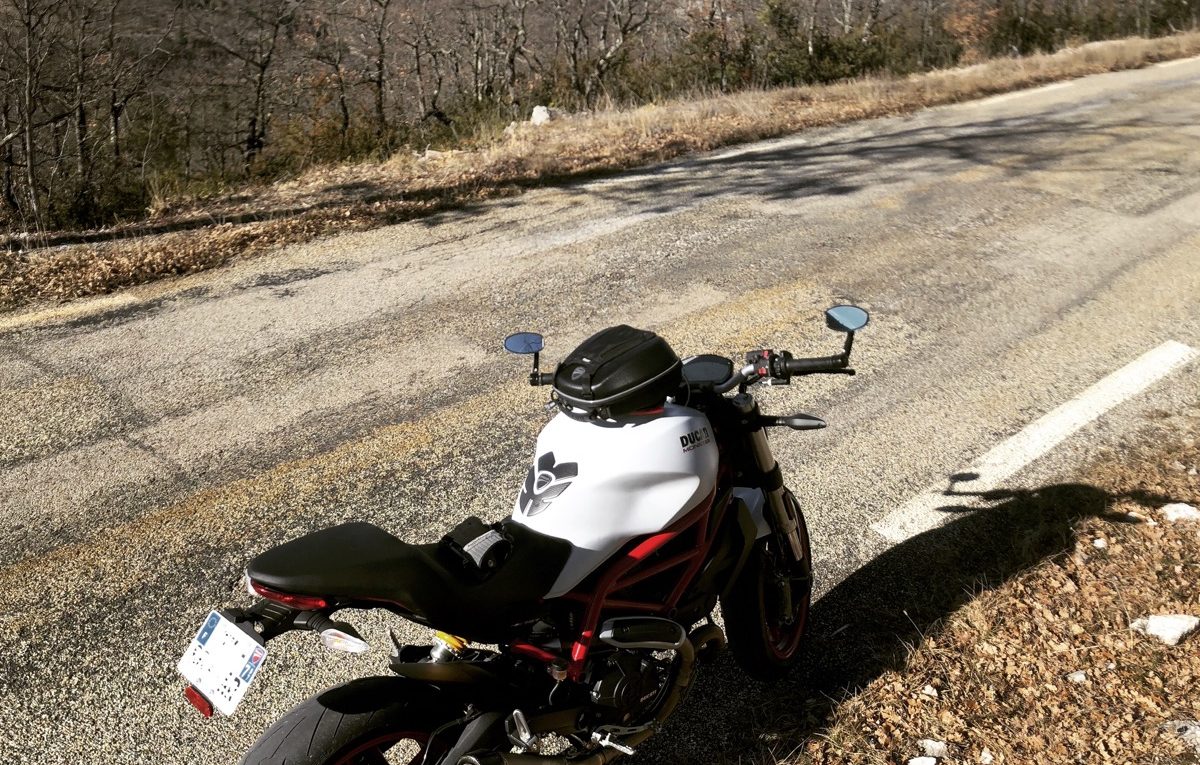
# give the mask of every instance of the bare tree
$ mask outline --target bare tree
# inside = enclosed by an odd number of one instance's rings
[[[46,114],[50,100],[45,98],[46,92],[43,76],[52,52],[57,44],[52,27],[54,4],[51,0],[7,0],[3,28],[5,51],[13,54],[5,63],[13,69],[8,78],[16,87],[16,125],[0,139],[7,146],[11,141],[21,140],[22,158],[13,160],[14,164],[24,164],[24,216],[33,228],[40,230],[44,227],[41,190],[38,175],[41,159],[38,137],[38,129],[57,124],[69,116],[69,111]]]
[[[353,21],[346,10],[347,0],[339,0],[330,7],[322,8],[307,19],[308,32],[311,37],[309,54],[312,60],[327,70],[336,88],[336,96],[340,120],[338,133],[344,147],[352,125],[351,98],[349,78],[351,55],[346,37],[346,26]]]
[[[111,0],[108,6],[105,32],[104,67],[107,104],[108,138],[114,163],[119,166],[123,160],[122,121],[132,101],[146,94],[150,82],[162,74],[172,58],[165,44],[176,27],[180,10],[177,0],[161,20],[140,15],[134,21],[124,16],[128,4],[123,0]]]
[[[387,116],[386,97],[389,78],[388,58],[391,44],[395,37],[394,20],[392,16],[393,0],[365,0],[365,4],[360,12],[359,19],[367,31],[364,35],[369,52],[369,66],[365,79],[372,87],[376,136],[386,141],[389,134],[389,121]]]
[[[248,171],[265,146],[270,115],[268,103],[271,96],[269,79],[281,39],[295,20],[303,0],[267,0],[263,2],[245,3],[234,0],[220,0],[219,7],[196,22],[209,43],[241,64],[252,93],[244,134],[244,165]]]

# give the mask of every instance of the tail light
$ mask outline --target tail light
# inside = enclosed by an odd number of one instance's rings
[[[317,596],[292,594],[273,589],[249,578],[249,585],[255,594],[268,600],[274,601],[301,611],[315,611],[327,609],[329,605],[327,600]]]

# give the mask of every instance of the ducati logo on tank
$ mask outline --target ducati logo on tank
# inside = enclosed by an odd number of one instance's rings
[[[533,516],[543,511],[571,485],[571,480],[578,475],[578,464],[573,462],[556,463],[553,451],[539,456],[536,466],[530,468],[520,494],[518,503],[521,510],[526,516]]]

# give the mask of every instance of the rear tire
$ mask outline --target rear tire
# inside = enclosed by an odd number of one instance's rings
[[[443,750],[449,747],[446,741],[430,741],[430,734],[443,724],[458,717],[461,711],[431,687],[398,677],[371,677],[357,680],[327,690],[299,704],[264,732],[241,761],[242,765],[381,765],[391,762],[421,762],[428,746]]]
[[[770,535],[759,540],[727,595],[721,599],[722,615],[730,647],[739,665],[752,677],[766,681],[779,679],[795,664],[801,655],[807,630],[812,588],[812,573],[808,531],[802,514],[789,491],[785,498],[796,508],[804,559],[796,571],[788,554],[781,548],[778,536]],[[788,620],[782,606],[783,579],[789,579],[792,618]]]

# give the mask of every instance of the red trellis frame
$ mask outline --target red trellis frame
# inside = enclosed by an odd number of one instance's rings
[[[581,677],[585,661],[603,611],[610,609],[664,613],[675,608],[707,557],[714,540],[709,534],[709,521],[716,493],[716,488],[695,508],[663,531],[648,536],[609,566],[591,591],[574,590],[562,597],[587,604],[579,635],[571,648],[569,676],[576,681]],[[665,601],[649,601],[616,597],[623,591],[654,576],[676,568],[682,569],[670,594]],[[645,561],[671,541],[686,533],[694,534],[693,543],[684,551],[648,566],[641,566]]]

